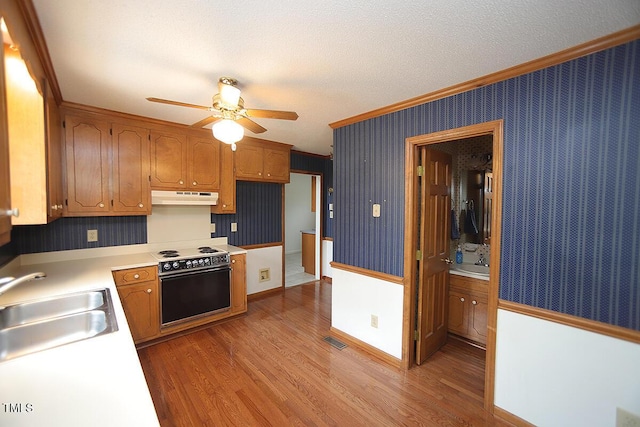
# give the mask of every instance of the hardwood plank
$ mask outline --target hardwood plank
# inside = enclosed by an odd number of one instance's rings
[[[366,352],[354,347],[338,350],[321,339],[330,334],[331,284],[320,281],[286,289],[282,292],[251,301],[246,315],[139,350],[140,358],[156,409],[162,426],[231,426],[235,425],[266,426],[339,426],[437,425],[443,426],[508,425],[484,411],[482,404],[484,379],[484,351],[452,338],[444,347],[423,365],[406,371],[370,357]]]

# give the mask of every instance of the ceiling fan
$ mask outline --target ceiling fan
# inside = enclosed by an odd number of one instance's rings
[[[295,120],[299,117],[296,112],[258,109],[245,109],[244,100],[240,96],[240,90],[237,86],[237,80],[229,77],[221,77],[218,82],[219,92],[213,96],[213,101],[210,107],[150,97],[145,99],[154,102],[200,109],[209,111],[213,114],[191,125],[193,127],[203,127],[213,122],[212,132],[215,138],[227,144],[231,144],[235,151],[235,143],[241,140],[244,135],[244,128],[256,134],[265,132],[267,129],[250,119],[255,118],[264,118],[288,120]]]

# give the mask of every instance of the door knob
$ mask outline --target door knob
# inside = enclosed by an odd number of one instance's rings
[[[447,258],[443,259],[440,260],[448,264],[453,264],[453,261],[451,259]]]
[[[17,208],[13,208],[15,209],[0,211],[0,216],[12,216],[19,217],[19,209]]]

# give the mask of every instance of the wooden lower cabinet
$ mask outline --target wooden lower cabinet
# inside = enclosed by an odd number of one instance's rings
[[[245,312],[247,311],[247,298],[246,275],[246,254],[231,255],[231,266],[232,270],[231,277],[231,313],[235,314]]]
[[[160,332],[159,305],[159,286],[156,266],[145,267],[113,271],[113,274],[119,296],[135,343],[137,344],[157,337]]]
[[[450,279],[448,326],[448,331],[455,334],[481,344],[486,345],[487,329],[488,282],[483,280],[465,277],[451,274]]]

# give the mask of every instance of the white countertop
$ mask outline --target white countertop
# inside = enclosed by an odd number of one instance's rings
[[[43,351],[0,363],[0,426],[158,426],[159,424],[146,382],[111,273],[115,269],[153,265],[158,262],[149,254],[148,244],[127,246],[25,255],[19,257],[0,269],[0,277],[10,275],[15,277],[40,270],[47,274],[47,278],[24,283],[0,295],[0,306],[33,299],[86,290],[102,288],[109,288],[118,325],[118,331],[86,340]],[[245,250],[225,244],[213,244],[218,248],[226,250],[233,254],[246,253]]]

